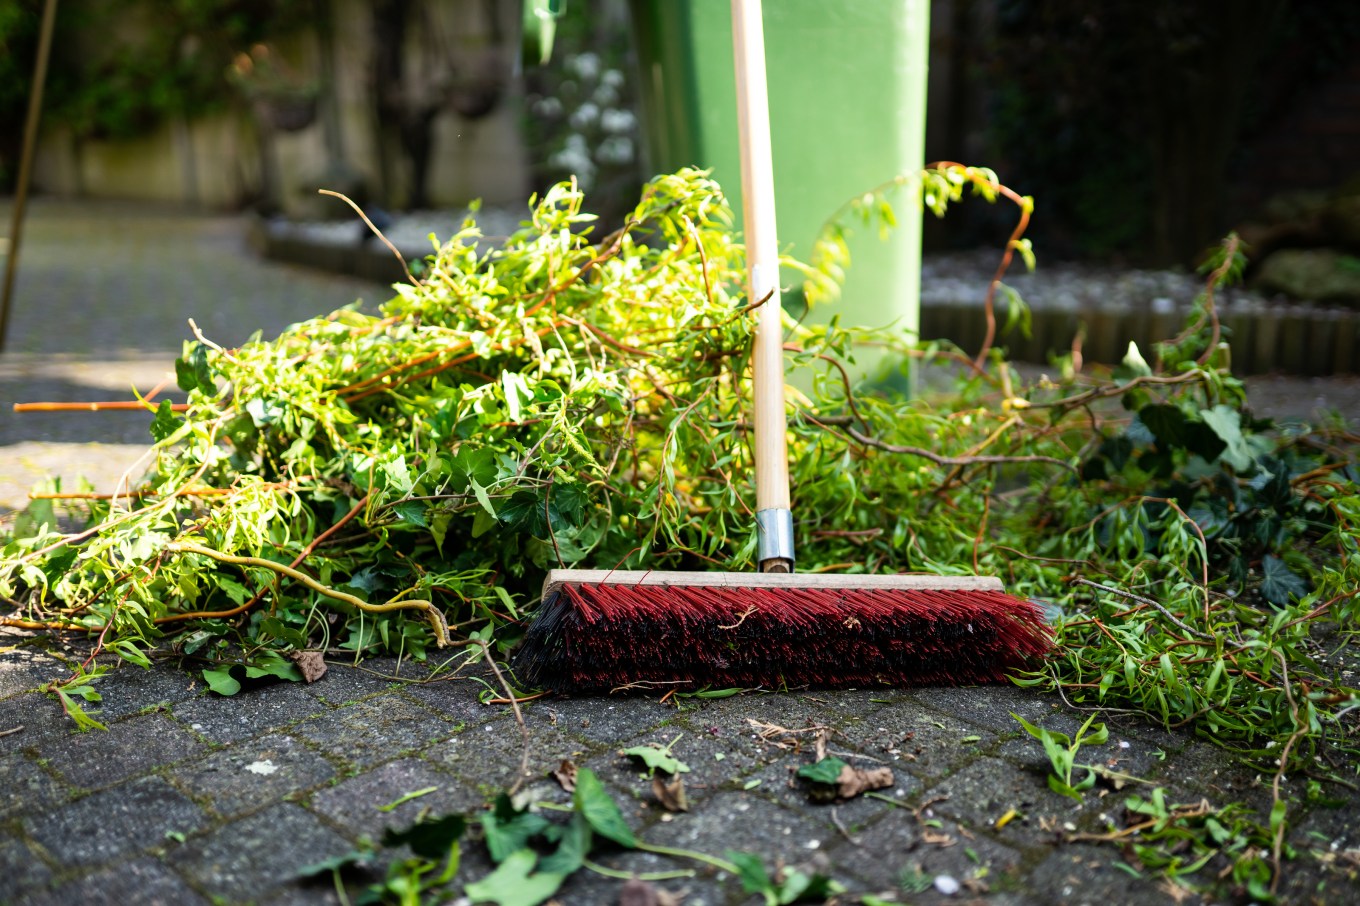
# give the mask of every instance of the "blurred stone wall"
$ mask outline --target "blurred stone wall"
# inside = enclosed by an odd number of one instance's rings
[[[44,130],[35,163],[34,189],[54,195],[148,200],[222,209],[263,202],[265,208],[305,217],[348,214],[336,199],[318,199],[317,188],[331,188],[360,196],[370,204],[406,207],[412,180],[410,165],[397,146],[399,123],[380,122],[374,97],[374,3],[369,0],[329,0],[329,21],[269,44],[268,52],[294,82],[316,95],[313,111],[295,111],[284,129],[271,125],[269,113],[242,92],[227,111],[165,124],[134,140],[76,140],[69,131],[55,126]],[[489,204],[524,202],[530,181],[521,127],[523,90],[515,62],[519,41],[519,5],[499,0],[412,0],[405,35],[406,94],[430,93],[447,100],[432,117],[428,196],[433,205],[457,205],[479,197]]]

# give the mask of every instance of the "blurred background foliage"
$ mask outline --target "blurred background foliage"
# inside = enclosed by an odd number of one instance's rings
[[[1228,229],[1259,216],[1275,196],[1291,191],[1336,192],[1360,174],[1360,112],[1360,63],[1351,52],[1360,36],[1360,5],[1350,0],[1244,0],[1227,7],[1167,0],[932,0],[931,103],[926,134],[929,158],[983,161],[1039,201],[1031,234],[1048,255],[1147,265],[1189,264]],[[226,74],[233,57],[258,43],[329,26],[336,16],[363,16],[377,26],[385,9],[458,10],[454,0],[170,0],[157,4],[63,0],[48,87],[45,124],[69,129],[78,139],[136,137],[170,118],[208,113],[232,103]],[[627,0],[570,0],[565,5],[551,62],[519,71],[509,94],[518,106],[529,192],[575,174],[606,217],[625,206],[647,174],[637,128],[636,89]],[[0,5],[0,189],[12,184],[43,0],[11,0]],[[967,247],[995,234],[994,210],[980,205],[945,223],[928,225],[927,243],[936,248]],[[425,194],[418,179],[413,193],[380,192],[389,207],[420,206]],[[371,67],[374,59],[359,54],[336,61],[339,67]],[[425,137],[424,153],[438,155],[441,149]],[[415,166],[393,158],[381,167]]]

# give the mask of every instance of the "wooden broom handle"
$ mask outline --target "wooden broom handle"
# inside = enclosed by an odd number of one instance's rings
[[[785,414],[781,311],[775,202],[761,5],[760,0],[732,0],[732,13],[744,223],[750,301],[766,300],[759,310],[753,353],[753,411],[757,510],[789,510],[790,500]]]

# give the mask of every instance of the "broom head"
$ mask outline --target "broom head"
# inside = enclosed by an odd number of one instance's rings
[[[968,577],[552,570],[546,579],[540,613],[529,627],[515,664],[521,682],[562,692],[604,692],[626,688],[768,687],[974,684],[1005,681],[1009,672],[1030,665],[1050,649],[1053,635],[1038,604],[1005,594],[999,579]]]

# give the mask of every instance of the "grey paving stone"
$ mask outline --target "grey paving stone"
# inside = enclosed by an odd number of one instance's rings
[[[542,713],[559,728],[589,742],[611,743],[630,738],[674,719],[676,712],[649,699],[634,697],[582,698],[576,699],[558,698],[536,701],[522,707],[526,715]]]
[[[824,801],[814,798],[812,785],[796,776],[797,769],[813,761],[811,754],[789,756],[749,775],[745,783],[760,780],[760,785],[750,788],[750,794],[774,801],[788,808],[800,811],[824,828],[824,841],[832,842],[844,832],[840,828],[859,828],[874,822],[883,816],[915,801],[923,783],[915,776],[901,769],[900,765],[885,765],[861,759],[848,757],[843,759],[854,768],[867,770],[886,766],[893,771],[893,785],[873,791],[875,796],[857,796],[847,800]],[[893,802],[885,802],[880,796],[890,798]]]
[[[330,710],[328,706],[302,689],[299,683],[281,682],[242,691],[233,696],[224,697],[211,693],[175,706],[172,711],[175,719],[212,743],[227,743],[249,738],[290,725]]]
[[[801,864],[821,849],[823,836],[821,825],[798,812],[788,810],[758,797],[739,792],[728,792],[716,797],[704,808],[691,813],[678,815],[669,821],[658,821],[641,830],[640,834],[646,842],[721,855],[727,848],[759,854],[772,866],[777,857],[792,865]],[[625,817],[636,831],[640,828],[636,815],[625,812]]]
[[[1014,810],[1019,814],[994,834],[998,842],[1021,849],[1057,839],[1064,828],[1101,833],[1107,828],[1099,816],[1119,802],[1117,797],[1107,805],[1097,790],[1088,794],[1081,805],[1069,798],[1054,793],[1047,785],[1046,772],[1024,770],[997,758],[982,758],[928,788],[922,795],[927,798],[944,797],[932,807],[935,811],[970,827],[992,827],[1009,811]]]
[[[300,807],[289,803],[280,803],[248,817],[222,826],[170,852],[167,860],[211,896],[238,901],[262,898],[277,887],[295,880],[301,869],[311,864],[350,852],[351,846],[347,841]]]
[[[844,747],[882,759],[892,767],[899,768],[925,778],[936,778],[976,758],[997,742],[997,736],[988,729],[961,721],[948,714],[905,702],[880,709],[862,720],[843,724],[832,739],[828,750]]]
[[[1131,906],[1162,906],[1172,899],[1163,887],[1150,880],[1135,878],[1112,866],[1110,852],[1094,846],[1068,844],[1060,848],[1036,867],[1026,880],[1026,888],[1055,906],[1106,906],[1113,903]],[[1184,899],[1185,906],[1201,902],[1200,898],[1191,894]]]
[[[101,722],[176,704],[194,697],[203,687],[202,680],[168,665],[153,665],[150,669],[128,664],[123,664],[98,678],[94,685],[102,700],[90,711]]]
[[[277,889],[265,897],[258,900],[259,906],[342,906],[345,901],[341,900],[334,887],[334,881],[330,876],[307,879],[301,879]],[[358,890],[351,890],[347,895],[352,903]]]
[[[98,789],[159,767],[184,760],[205,749],[204,745],[160,714],[151,714],[110,724],[107,733],[97,730],[43,741],[38,746],[39,754],[71,784],[88,789]],[[118,751],[117,758],[103,757],[108,751]]]
[[[391,678],[397,668],[396,659],[386,658],[365,660],[356,666],[350,658],[339,659],[327,658],[327,672],[320,680],[302,686],[308,693],[334,705],[346,704],[400,686],[400,680]],[[426,671],[415,672],[423,665],[413,665],[408,662],[402,665],[404,673],[415,678],[425,675]]]
[[[380,841],[386,828],[401,830],[411,825],[423,814],[439,816],[455,813],[470,813],[480,809],[485,800],[481,794],[451,774],[436,770],[428,763],[416,758],[408,758],[388,763],[316,793],[311,799],[311,809],[329,819],[347,835],[356,838],[365,836],[375,843]],[[405,795],[433,787],[434,791],[404,803],[389,811],[379,810]]]
[[[0,831],[0,903],[18,902],[19,896],[48,882],[51,877],[51,870],[21,840]]]
[[[435,678],[427,682],[413,682],[402,686],[402,694],[419,701],[449,719],[460,722],[485,721],[497,715],[513,713],[507,705],[483,705],[477,697],[486,687],[471,678],[459,676],[450,678]],[[530,703],[521,706],[526,720],[531,722],[534,716],[544,713]]]
[[[146,906],[195,906],[209,902],[188,886],[183,879],[155,859],[144,858],[118,864],[114,867],[79,878],[42,893],[27,901],[33,906],[68,906],[73,903],[85,906],[122,906],[134,903]]]
[[[334,776],[335,768],[331,763],[290,736],[278,734],[238,743],[193,762],[181,766],[171,773],[171,777],[194,796],[207,797],[214,811],[226,817],[231,817],[301,791],[313,788]]]
[[[297,725],[292,732],[318,745],[323,751],[358,767],[364,767],[394,758],[406,751],[446,738],[458,731],[457,725],[396,694],[388,694],[334,710]]]
[[[29,758],[20,753],[0,757],[0,819],[25,812],[38,811],[69,798],[69,791]]]
[[[424,749],[425,756],[436,764],[449,769],[473,786],[490,795],[511,785],[518,776],[523,752],[523,736],[514,718],[502,716],[488,723],[469,725],[456,734]],[[549,725],[526,720],[526,727],[530,727],[530,756],[528,770],[529,778],[543,778],[567,759],[579,764],[587,747],[575,738]]]
[[[167,832],[190,834],[207,824],[205,813],[161,778],[152,777],[134,781],[93,794],[47,812],[24,819],[32,838],[65,864],[90,866],[166,844]]]
[[[788,693],[745,693],[719,699],[692,699],[684,701],[682,715],[692,725],[713,726],[724,732],[753,733],[749,719],[790,729],[801,729],[813,726],[836,726],[850,714],[851,702],[860,703],[872,710],[883,706],[871,701],[877,694],[863,691],[841,692],[830,690],[820,690],[812,692]]]
[[[716,881],[717,872],[697,862],[639,852],[623,852],[600,856],[597,861],[606,868],[639,874],[696,870],[696,877],[651,882],[651,887],[674,895],[686,906],[718,906],[730,902],[731,891],[739,889],[739,885],[725,884]],[[553,899],[565,906],[594,906],[618,903],[625,881],[602,876],[589,871],[581,871],[566,880]]]
[[[1072,732],[1085,716],[1075,714],[1076,726],[1070,725],[1074,715],[1066,710],[1057,695],[1017,686],[999,684],[997,685],[953,687],[947,686],[910,689],[909,694],[914,701],[955,717],[961,721],[1005,733],[1020,728],[1010,713],[1015,712],[1032,723],[1064,732]]]
[[[39,693],[27,693],[0,701],[0,730],[17,730],[0,737],[0,755],[24,751],[36,751],[40,743],[54,739],[64,739],[78,732],[75,723],[64,714],[62,707],[55,698]]]
[[[36,690],[46,683],[71,675],[71,668],[39,647],[37,643],[0,635],[0,698],[5,698],[25,691]]]
[[[1025,854],[992,840],[982,828],[960,824],[927,806],[918,822],[913,809],[893,809],[866,829],[854,833],[854,842],[838,837],[830,841],[828,856],[838,869],[855,878],[863,885],[857,889],[872,891],[897,887],[903,871],[930,876],[944,875],[973,886],[972,894],[984,893],[995,886],[1012,887],[1018,884],[1025,862]]]

